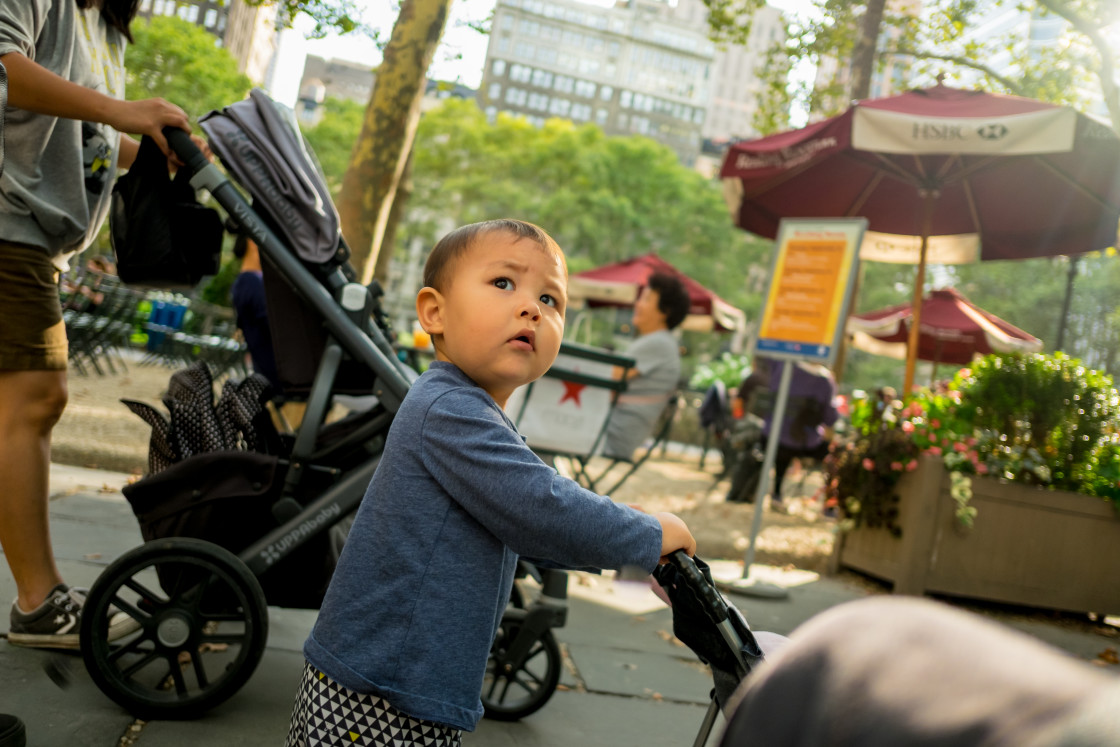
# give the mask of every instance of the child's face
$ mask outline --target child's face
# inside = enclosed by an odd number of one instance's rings
[[[491,232],[478,237],[470,248],[453,263],[450,283],[442,293],[429,289],[422,290],[418,305],[426,331],[441,338],[436,338],[436,359],[453,363],[484,389],[503,407],[514,389],[540,377],[554,362],[562,339],[566,301],[566,273],[562,258],[554,256],[532,241],[500,232]]]

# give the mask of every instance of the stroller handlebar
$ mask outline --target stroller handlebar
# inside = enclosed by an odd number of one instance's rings
[[[681,574],[692,589],[704,602],[714,615],[716,624],[727,619],[729,615],[726,602],[711,583],[705,578],[692,558],[683,550],[676,550],[667,557],[669,561]]]
[[[182,129],[170,126],[163,128],[162,132],[172,150],[190,170],[192,174],[196,174],[208,165],[208,160],[190,138],[190,134]]]

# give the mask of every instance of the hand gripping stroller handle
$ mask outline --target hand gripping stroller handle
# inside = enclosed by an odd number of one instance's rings
[[[728,608],[725,601],[712,584],[707,581],[691,557],[683,550],[676,550],[668,556],[668,560],[682,575],[688,584],[699,597],[708,607],[714,618],[712,622],[721,623],[729,618]]]
[[[202,152],[191,139],[189,133],[179,128],[173,127],[164,127],[162,132],[172,150],[185,165],[190,169],[190,173],[195,174],[207,166],[209,162]]]

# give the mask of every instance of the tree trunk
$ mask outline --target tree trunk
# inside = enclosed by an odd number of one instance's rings
[[[877,41],[882,24],[886,0],[868,0],[866,10],[860,24],[859,34],[853,49],[850,71],[850,96],[853,101],[870,98],[871,81],[874,70]]]
[[[413,190],[412,173],[413,158],[410,150],[390,211],[383,238],[381,243],[382,251],[378,252],[373,276],[385,285],[389,274],[389,266],[394,253],[397,231],[399,225],[410,196]]]
[[[352,251],[352,262],[364,283],[368,283],[374,276],[397,190],[416,134],[427,73],[445,26],[450,0],[404,0],[377,74],[376,83],[364,116],[361,133],[355,145],[343,183],[338,205],[344,234]]]

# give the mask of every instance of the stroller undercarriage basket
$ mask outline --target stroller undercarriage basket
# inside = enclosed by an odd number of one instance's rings
[[[189,537],[209,541],[235,553],[241,552],[262,534],[279,526],[272,510],[282,494],[287,466],[278,457],[248,452],[224,451],[193,456],[124,489],[124,493],[138,519],[144,541],[175,537]],[[334,568],[337,551],[345,535],[343,528],[335,525],[336,538],[325,532],[311,538],[301,547],[269,568],[259,579],[269,605],[284,607],[318,608]],[[301,485],[311,496],[333,483],[333,475],[321,472]],[[180,579],[164,578],[161,573],[160,582],[164,589],[174,588]]]

